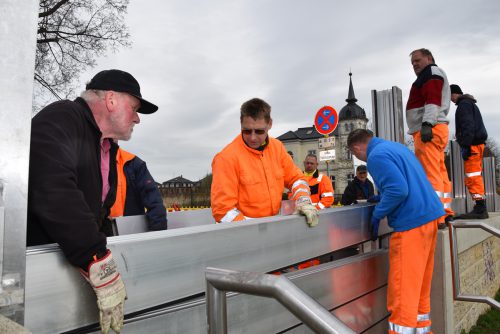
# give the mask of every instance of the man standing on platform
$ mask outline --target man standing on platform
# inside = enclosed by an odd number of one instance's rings
[[[455,133],[456,139],[461,148],[461,154],[464,161],[465,177],[465,184],[475,203],[473,210],[469,213],[456,217],[458,219],[485,219],[489,217],[486,206],[484,185],[482,175],[482,162],[485,144],[488,135],[484,125],[480,111],[473,96],[468,94],[464,94],[457,84],[450,85],[451,93],[451,101],[457,105],[455,116]]]
[[[410,134],[413,136],[416,156],[421,163],[434,190],[443,204],[446,214],[439,222],[443,223],[452,220],[454,213],[451,207],[451,184],[444,161],[445,157],[444,151],[448,143],[449,134],[447,117],[450,105],[450,91],[447,77],[444,71],[436,65],[433,55],[428,49],[422,48],[411,52],[411,63],[417,78],[412,85],[406,108],[406,119]],[[440,225],[443,229],[446,225]]]

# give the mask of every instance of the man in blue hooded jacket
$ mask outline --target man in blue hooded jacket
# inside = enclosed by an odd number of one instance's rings
[[[367,167],[381,195],[380,201],[373,211],[370,227],[373,241],[377,239],[379,223],[383,217],[387,217],[389,225],[395,230],[390,237],[389,260],[390,265],[388,280],[387,307],[391,315],[389,319],[389,333],[431,333],[430,306],[430,294],[438,220],[445,214],[441,203],[427,177],[422,166],[413,153],[401,144],[374,137],[370,131],[358,128],[349,134],[347,142],[349,148],[358,159],[367,162]]]

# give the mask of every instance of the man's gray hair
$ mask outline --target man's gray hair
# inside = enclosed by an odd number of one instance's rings
[[[80,97],[86,101],[88,103],[93,103],[103,99],[106,91],[102,90],[86,90],[81,93]]]

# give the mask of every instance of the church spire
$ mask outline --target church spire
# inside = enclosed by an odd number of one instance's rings
[[[355,96],[352,83],[352,74],[353,73],[349,72],[350,81],[349,88],[348,97],[345,101],[349,103],[354,103],[358,101]]]

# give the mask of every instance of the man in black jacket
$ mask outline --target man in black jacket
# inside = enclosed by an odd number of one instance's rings
[[[103,222],[115,197],[116,167],[110,157],[115,155],[117,147],[111,139],[129,140],[135,124],[141,122],[137,113],[153,113],[159,108],[142,98],[138,82],[129,73],[118,70],[101,71],[93,77],[80,97],[73,101],[65,100],[53,103],[41,110],[32,121],[29,180],[27,242],[28,246],[50,243],[58,243],[69,262],[77,267],[96,293],[102,333],[108,333],[110,328],[119,333],[123,324],[123,306],[126,295],[125,287],[106,242],[110,229]]]
[[[465,183],[473,200],[475,201],[475,205],[472,211],[456,218],[461,219],[485,219],[489,217],[486,207],[484,185],[482,175],[482,162],[485,144],[486,140],[488,136],[479,109],[473,96],[468,94],[464,94],[457,84],[450,85],[451,95],[451,101],[457,105],[455,116],[455,125],[456,129],[455,133],[456,139],[461,148],[461,154],[464,161],[465,177]]]
[[[374,193],[374,188],[373,184],[367,177],[367,168],[365,165],[361,165],[356,168],[356,175],[353,181],[350,181],[344,191],[341,201],[341,205],[346,205],[357,204],[359,200],[364,200],[373,199]]]

